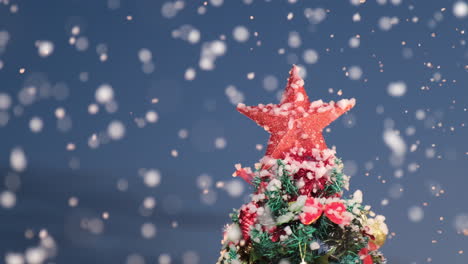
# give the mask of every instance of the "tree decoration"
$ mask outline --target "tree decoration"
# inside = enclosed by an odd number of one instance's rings
[[[306,225],[309,225],[315,222],[320,217],[323,212],[323,205],[318,202],[317,200],[312,197],[306,197],[306,201],[303,207],[302,212],[299,216],[300,222]]]
[[[226,227],[218,264],[266,264],[277,263],[284,259],[294,264],[350,264],[354,263],[371,264],[381,264],[387,262],[378,250],[384,243],[388,231],[383,215],[368,219],[368,215],[375,215],[368,206],[362,205],[362,192],[358,190],[348,198],[343,197],[343,189],[348,189],[349,177],[344,174],[342,161],[335,156],[335,151],[327,147],[322,134],[324,128],[355,105],[355,99],[343,99],[337,102],[325,103],[321,100],[310,102],[303,86],[304,82],[298,74],[299,68],[293,65],[282,100],[278,105],[269,104],[250,107],[243,105],[238,105],[238,110],[256,122],[271,134],[266,154],[256,165],[254,170],[237,165],[233,176],[240,177],[253,186],[254,191],[249,202],[231,214],[232,224]]]
[[[321,100],[310,102],[303,86],[304,82],[299,75],[299,68],[294,65],[290,72],[288,83],[280,104],[276,105],[271,104],[254,106],[249,107],[239,103],[237,108],[239,112],[249,117],[271,134],[268,144],[266,155],[271,157],[280,159],[294,147],[298,147],[308,150],[316,149],[320,150],[327,149],[322,133],[322,130],[337,118],[355,105],[355,99],[348,100],[344,99],[337,102],[324,103]]]

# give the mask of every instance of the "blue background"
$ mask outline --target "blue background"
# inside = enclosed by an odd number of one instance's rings
[[[242,204],[251,190],[245,183],[242,197],[232,197],[222,188],[214,186],[217,181],[229,182],[236,162],[251,167],[264,154],[254,146],[267,143],[268,134],[234,109],[225,93],[226,86],[235,85],[243,94],[247,105],[278,102],[278,92],[283,88],[292,62],[306,68],[305,88],[311,99],[338,100],[337,91],[342,89],[344,98],[356,98],[357,106],[332,124],[330,133],[325,133],[328,146],[337,146],[337,153],[351,168],[351,191],[362,189],[365,203],[372,205],[376,212],[386,215],[390,231],[396,233],[382,249],[390,263],[468,263],[468,239],[454,227],[455,217],[468,213],[467,136],[466,128],[468,95],[466,34],[467,18],[456,18],[452,12],[453,1],[421,0],[403,0],[400,5],[380,5],[372,0],[356,6],[347,1],[301,0],[296,2],[255,0],[251,5],[238,0],[227,0],[218,8],[207,2],[204,16],[196,13],[204,1],[185,1],[185,7],[172,18],[163,17],[161,10],[164,0],[120,1],[120,8],[110,10],[107,1],[49,0],[45,1],[12,1],[8,4],[0,4],[0,30],[8,31],[10,38],[0,58],[4,65],[0,72],[0,92],[8,93],[23,113],[16,115],[9,109],[10,121],[0,129],[0,176],[4,180],[13,173],[19,176],[22,185],[15,191],[17,201],[13,208],[0,208],[0,258],[10,252],[21,252],[37,244],[37,235],[31,239],[25,238],[25,231],[46,229],[57,243],[57,254],[50,263],[122,263],[135,264],[129,256],[137,254],[148,263],[157,263],[160,254],[170,254],[173,263],[190,263],[182,257],[189,251],[195,251],[200,263],[214,263],[218,258],[223,225],[229,221],[228,213]],[[18,91],[32,83],[53,85],[62,82],[68,86],[69,96],[64,100],[40,99],[23,107],[17,98]],[[395,167],[388,161],[391,154],[382,137],[387,121],[392,120],[408,147],[419,142],[416,151],[407,153],[401,166]],[[202,43],[219,39],[225,35],[226,53],[216,59],[214,71],[202,71],[198,65]],[[113,87],[118,108],[116,113],[107,113],[102,106],[98,114],[90,116],[87,106],[94,102],[95,90],[105,82]],[[87,140],[94,133],[105,131],[111,120],[120,120],[126,127],[125,138],[91,149]],[[193,44],[172,37],[171,32],[186,23],[201,31],[200,42]],[[215,204],[202,203],[203,191],[197,187],[197,178],[202,174],[209,174],[215,182],[209,191],[217,194]],[[20,146],[27,157],[29,167],[23,172],[14,172],[9,165],[10,150]],[[69,41],[72,25],[78,25],[89,41],[89,49],[79,52]],[[146,186],[138,171],[142,168],[155,168],[161,171],[161,184],[153,189]],[[72,121],[72,128],[67,132],[58,131],[54,114],[56,107],[63,107]],[[151,50],[155,69],[150,75],[143,72],[137,53],[143,48]],[[304,15],[304,8],[323,8],[328,10],[326,20],[314,26]],[[94,234],[80,227],[80,220],[100,218],[104,226],[102,233]],[[143,117],[148,110],[155,110],[160,117],[156,123],[138,129],[134,117]],[[388,84],[397,81],[406,82],[408,92],[402,97],[391,97],[387,91]],[[40,39],[54,42],[54,51],[49,57],[41,58],[34,43]],[[235,41],[231,33],[238,24],[249,28],[250,38],[245,44]],[[144,197],[154,196],[158,204],[150,216],[142,216],[140,209]],[[378,22],[382,16],[397,17],[400,22],[387,32],[379,29]],[[275,75],[280,87],[274,92],[264,90],[262,81],[266,75]],[[141,224],[152,222],[157,228],[156,237],[144,239],[140,232]],[[414,205],[424,209],[424,218],[416,223],[408,219],[408,210]],[[41,133],[32,133],[27,124],[33,116],[38,116],[45,122]],[[364,73],[359,80],[349,80],[343,68],[358,65]],[[302,54],[306,49],[315,49],[320,56],[316,64],[305,64]],[[288,36],[293,30],[300,34],[303,43],[297,48],[288,47]],[[100,42],[108,45],[107,61],[101,62],[95,48]],[[352,49],[348,44],[349,38],[360,34],[360,47]],[[188,67],[196,68],[195,81],[183,79]],[[396,187],[404,189],[400,198],[391,198],[389,190]],[[225,148],[216,148],[214,142],[220,136],[228,142]],[[117,182],[123,179],[128,182],[128,191],[117,190]],[[425,120],[418,120],[414,115],[419,108],[426,112]],[[68,205],[69,197],[77,197],[80,203],[75,208]],[[179,129],[187,129],[189,136],[185,140],[178,136]],[[431,189],[432,185],[445,191],[438,198]],[[435,158],[428,158],[424,152],[427,148],[435,150]],[[394,178],[394,171],[401,168],[405,172],[402,178]],[[89,81],[80,81],[80,72],[89,72]],[[440,73],[445,81],[430,81],[435,73]],[[358,12],[362,18],[360,22],[352,22],[352,15]],[[66,145],[72,141],[77,150],[67,152]],[[415,135],[404,134],[407,127],[415,127]],[[79,168],[70,168],[70,160],[79,160]],[[420,167],[415,172],[407,171],[412,162]],[[402,56],[405,48],[413,53],[409,59]],[[11,5],[18,5],[17,13],[10,12]],[[109,212],[109,219],[101,219],[102,212]],[[249,72],[256,73],[252,81],[246,77]],[[291,21],[286,18],[291,11],[295,15]],[[172,150],[178,150],[178,157],[171,156]],[[153,105],[150,100],[156,97],[160,101]],[[388,205],[382,205],[382,199],[388,199]],[[277,53],[283,47],[285,54]]]

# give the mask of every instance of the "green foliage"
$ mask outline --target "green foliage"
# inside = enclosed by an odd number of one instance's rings
[[[229,251],[229,259],[232,260],[236,259],[237,257],[237,252],[235,248],[236,247],[231,247]]]
[[[329,238],[328,234],[329,230],[335,229],[334,228],[334,226],[335,224],[328,220],[328,218],[322,216],[317,220],[316,224],[315,224],[318,230],[318,238],[323,241],[325,241]]]
[[[258,192],[258,189],[262,181],[262,180],[259,176],[255,176],[252,180],[252,184],[254,187],[256,192],[257,190]]]
[[[315,234],[317,230],[316,228],[310,225],[304,225],[300,223],[300,224],[296,225],[292,227],[293,235],[292,233],[290,237],[285,243],[292,253],[297,252],[299,246],[308,245],[314,240]]]
[[[239,221],[239,210],[235,209],[233,209],[233,212],[229,215],[231,219],[231,220],[233,223],[237,223],[238,225]]]
[[[347,207],[347,211],[349,212],[353,212],[353,211],[356,207],[361,213],[361,215],[367,215],[368,213],[368,211],[366,211],[364,206],[360,204],[355,203],[353,204],[348,204]]]
[[[284,200],[283,196],[288,195],[289,197],[298,195],[298,189],[294,183],[292,178],[288,172],[285,168],[285,164],[281,160],[277,160],[277,175],[283,175],[279,177],[281,184],[281,190],[273,191],[265,191],[265,195],[267,196],[267,204],[271,210],[272,214],[275,216],[279,216],[284,214],[288,212],[288,203]]]
[[[265,191],[265,195],[267,196],[268,200],[267,199],[267,204],[271,210],[272,214],[275,216],[279,216],[287,212],[288,212],[288,203],[283,199],[282,194],[280,191]]]
[[[341,170],[342,169],[337,169],[342,167],[342,163],[343,164],[341,160],[337,158],[335,161],[336,167],[332,169],[331,178],[331,182],[326,186],[322,195],[322,196],[325,195],[330,196],[341,192],[345,184],[344,175]]]
[[[284,254],[283,248],[281,247],[280,243],[274,242],[271,239],[268,233],[259,231],[254,229],[251,233],[252,235],[252,248],[253,254],[258,255],[256,256],[261,256],[261,259],[268,260],[278,259],[277,258]],[[269,263],[267,262],[258,262],[261,263]]]
[[[297,196],[299,193],[297,186],[294,183],[291,176],[284,172],[282,176],[280,178],[281,184],[282,182],[282,187],[285,193],[286,194],[294,196]]]
[[[340,259],[338,263],[341,264],[352,264],[357,263],[355,264],[361,263],[361,261],[358,255],[352,252],[348,253],[350,254],[345,255]]]

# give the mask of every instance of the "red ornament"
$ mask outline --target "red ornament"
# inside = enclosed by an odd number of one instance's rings
[[[348,100],[344,99],[337,102],[324,103],[320,100],[318,101],[310,102],[303,86],[304,82],[298,74],[299,68],[294,65],[291,70],[287,85],[280,104],[276,105],[273,104],[253,106],[249,107],[239,103],[237,110],[253,120],[271,134],[268,144],[266,155],[278,159],[284,158],[285,154],[295,147],[307,149],[327,149],[322,133],[322,130],[337,118],[355,105],[355,99]]]
[[[311,195],[309,194],[317,195],[320,191],[324,189],[327,182],[327,178],[326,177],[322,177],[318,179],[314,178],[316,177],[310,177],[312,178],[307,177],[307,173],[311,173],[313,174],[314,172],[301,168],[293,177],[297,180],[301,179],[305,182],[303,187],[299,189],[299,194],[304,195]]]
[[[379,248],[376,244],[371,241],[369,241],[368,244],[367,248],[371,251],[377,251]]]
[[[271,235],[271,241],[274,242],[278,242],[280,240],[280,236],[286,234],[285,230],[283,228],[279,228],[275,226],[275,227],[269,230],[269,232]]]
[[[373,262],[372,258],[369,254],[369,250],[367,248],[363,248],[359,251],[358,256],[359,254],[361,261],[362,259],[363,264],[373,264]]]
[[[299,216],[300,222],[306,225],[309,225],[313,223],[322,215],[323,211],[323,205],[312,197],[308,197],[302,209],[302,213]]]
[[[239,211],[239,222],[242,234],[244,240],[247,241],[250,239],[250,232],[255,222],[257,217],[257,213],[255,212],[251,213],[248,207],[245,207]]]
[[[350,223],[350,219],[346,215],[346,208],[343,203],[339,202],[332,202],[334,203],[327,204],[325,210],[325,215],[333,222],[337,224],[342,224],[347,225]]]
[[[371,256],[369,255],[368,255],[364,258],[363,263],[364,264],[373,264],[373,261]]]

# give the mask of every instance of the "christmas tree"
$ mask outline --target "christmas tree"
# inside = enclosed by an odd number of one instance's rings
[[[236,165],[236,171],[233,176],[240,176],[255,188],[249,203],[243,205],[231,214],[232,224],[226,226],[218,264],[279,264],[332,263],[349,264],[354,263],[373,264],[387,263],[385,259],[378,250],[385,241],[388,230],[384,222],[385,218],[372,212],[369,206],[362,205],[362,192],[358,190],[349,198],[343,197],[343,189],[348,189],[350,178],[343,173],[343,163],[335,155],[335,150],[327,148],[321,131],[332,122],[355,105],[354,99],[326,103],[321,100],[310,102],[304,88],[304,82],[298,74],[298,67],[293,66],[280,104],[259,105],[251,107],[239,104],[237,108],[240,112],[253,120],[271,134],[265,156],[256,164],[254,170]]]

